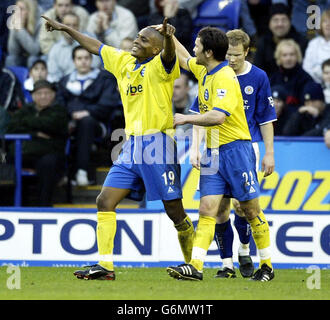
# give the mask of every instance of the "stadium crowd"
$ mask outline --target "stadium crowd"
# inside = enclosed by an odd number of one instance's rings
[[[70,26],[108,45],[129,51],[139,30],[146,26],[162,23],[164,16],[176,29],[176,37],[192,54],[194,45],[193,32],[202,0],[2,0],[0,4],[0,87],[2,91],[0,98],[0,134],[12,132],[31,134],[32,140],[23,142],[23,158],[51,159],[39,172],[50,172],[55,166],[64,166],[65,150],[65,138],[73,141],[80,156],[74,159],[74,179],[79,186],[89,185],[88,169],[93,140],[105,138],[115,128],[124,127],[122,106],[115,79],[111,74],[103,70],[101,59],[90,54],[63,32],[46,32],[45,21],[39,16],[44,15]],[[266,71],[271,83],[274,103],[278,119],[274,124],[274,131],[276,136],[323,136],[326,146],[330,149],[330,1],[306,0],[240,0],[239,25],[251,38],[251,47],[248,59],[257,66]],[[196,82],[183,71],[181,76],[174,84],[173,113],[189,113],[189,107],[197,93]],[[65,108],[68,120],[56,121],[48,110],[49,106]],[[57,145],[52,149],[58,157],[49,157],[49,148],[35,150],[30,146],[46,141],[46,145]],[[309,5],[315,5],[321,10],[312,16],[307,13]],[[24,126],[17,126],[18,117],[24,117],[25,108],[31,112],[25,112]],[[55,159],[62,159],[60,164],[55,164]],[[51,204],[50,198],[41,204]],[[32,106],[39,106],[32,110]]]

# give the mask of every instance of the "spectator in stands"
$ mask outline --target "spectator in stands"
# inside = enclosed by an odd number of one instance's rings
[[[95,0],[73,0],[73,3],[80,6],[84,7],[89,13],[93,13],[97,10],[95,4]]]
[[[304,104],[304,98],[302,94],[303,88],[310,84],[314,84],[314,82],[310,75],[301,68],[302,56],[300,48],[296,42],[291,39],[287,39],[282,41],[276,46],[275,57],[278,68],[276,72],[271,75],[270,80],[271,86],[281,86],[286,93],[286,97],[285,101],[286,109],[290,114],[298,110],[296,109]]]
[[[174,84],[172,101],[173,103],[173,114],[178,113],[184,114],[188,114],[192,113],[189,110],[192,103],[189,92],[190,92],[189,82],[189,78],[187,74],[182,72],[179,78],[175,80]],[[186,124],[184,125],[180,125],[176,127],[177,136],[178,134],[179,136],[178,131],[185,131],[192,127],[192,125],[190,124]]]
[[[330,58],[322,63],[322,81],[323,91],[325,98],[325,100],[326,104],[330,104]]]
[[[25,80],[24,84],[24,88],[29,91],[33,91],[34,84],[39,80],[47,80],[48,76],[48,70],[46,61],[42,60],[43,59],[39,59],[34,62],[29,71],[29,75],[28,79]]]
[[[248,0],[247,2],[246,0],[249,9],[251,18],[254,22],[257,32],[258,36],[261,36],[265,34],[267,30],[267,25],[269,21],[269,10],[272,3],[272,1],[270,0]]]
[[[255,39],[256,38],[257,30],[254,22],[251,17],[250,11],[246,0],[241,0],[240,12],[239,17],[240,21],[240,25],[244,31],[248,34],[251,39]]]
[[[26,92],[30,92],[33,91],[34,85],[38,80],[47,80],[48,76],[48,71],[47,64],[44,60],[40,59],[37,59],[33,64],[29,70],[29,76],[24,82],[24,90],[25,88]],[[32,100],[32,96],[29,94],[30,95],[25,95],[26,101],[26,102],[30,103],[34,100]]]
[[[292,8],[292,13],[291,18],[292,24],[299,33],[304,37],[311,39],[314,37],[316,28],[308,28],[307,21],[311,18],[311,14],[319,14],[315,10],[311,10],[311,12],[308,12],[307,8],[312,5],[316,6],[321,12],[329,8],[330,8],[330,0],[293,0],[295,1],[289,0],[275,0],[287,4],[291,4]],[[310,20],[316,22],[315,18]]]
[[[117,4],[116,5],[116,0],[96,0],[96,6],[98,10],[90,16],[90,19],[87,28],[87,32],[93,34],[103,43],[114,47],[119,48],[122,40],[127,37],[135,38],[137,34],[137,24],[136,19],[133,13],[129,10]]]
[[[322,73],[321,66],[324,61],[330,58],[330,8],[322,13],[321,20],[321,28],[319,31],[319,36],[311,40],[308,44],[303,62],[303,69],[311,75],[315,82],[322,83]]]
[[[53,7],[54,1],[55,0],[38,0],[38,3],[41,13],[45,13],[45,12]]]
[[[286,93],[282,86],[276,86],[276,85],[272,87],[272,93],[274,102],[274,106],[276,111],[277,117],[277,121],[273,122],[274,130],[274,134],[275,136],[279,136],[283,135],[283,129],[287,122],[289,117],[288,114],[286,107],[285,100],[286,102]]]
[[[257,50],[254,60],[254,63],[259,67],[266,71],[269,77],[277,68],[276,63],[274,57],[275,48],[280,41],[284,39],[291,39],[295,40],[298,44],[303,55],[307,45],[307,40],[298,33],[291,24],[290,20],[290,16],[288,7],[283,4],[279,3],[271,6],[270,12],[269,29],[266,34],[258,39]]]
[[[33,61],[37,59],[40,53],[39,35],[40,29],[40,21],[39,16],[40,14],[36,0],[18,0],[16,3],[16,9],[10,19],[9,27],[10,27],[8,43],[8,55],[6,59],[6,66],[21,66],[30,67]]]
[[[178,0],[179,4],[179,7],[184,9],[188,10],[192,19],[193,19],[197,16],[198,10],[198,6],[204,1],[202,0]],[[150,0],[150,8],[152,13],[156,11],[157,11],[155,4],[153,0]]]
[[[283,130],[283,134],[286,136],[297,136],[306,135],[307,132],[315,128],[319,124],[322,119],[325,108],[324,98],[323,91],[321,85],[317,83],[307,84],[303,89],[304,100],[304,104],[297,109],[290,117],[286,125]]]
[[[192,35],[193,25],[191,17],[189,11],[185,9],[179,8],[179,4],[178,0],[154,0],[157,11],[151,14],[149,20],[149,24],[152,25],[160,24],[164,21],[164,17],[168,17],[168,23],[172,25],[176,28],[175,35],[176,37],[183,45],[190,52],[192,52],[193,45],[192,40]]]
[[[52,199],[54,188],[64,172],[65,158],[65,146],[67,138],[67,125],[68,121],[65,108],[55,103],[56,89],[52,84],[45,80],[40,80],[35,83],[32,95],[33,99],[33,103],[26,106],[11,116],[8,128],[7,133],[20,133],[31,134],[32,140],[27,140],[22,143],[23,167],[35,169],[37,174],[38,182],[39,206],[50,206],[52,203]],[[11,155],[13,156],[13,149]]]
[[[58,82],[61,78],[70,73],[76,68],[72,60],[72,50],[79,44],[71,38],[67,33],[62,33],[62,35],[58,42],[53,45],[49,53],[48,58],[48,63],[49,79],[53,82]],[[72,13],[67,13],[63,18],[63,23],[79,31],[79,18],[76,14]],[[93,67],[99,67],[101,64],[100,60],[97,56],[93,56]]]
[[[121,105],[120,97],[117,88],[117,83],[113,75],[103,70],[92,68],[92,55],[80,45],[73,50],[72,57],[75,66],[75,70],[60,81],[58,93],[58,101],[65,106],[71,118],[70,129],[75,136],[77,149],[76,166],[77,171],[76,176],[76,181],[79,186],[84,186],[89,184],[88,175],[89,163],[91,148],[95,138],[100,137],[105,137],[108,128],[110,124],[111,117]]]
[[[65,15],[72,12],[76,14],[79,18],[80,24],[80,31],[84,31],[88,23],[89,19],[89,14],[86,9],[80,6],[74,5],[72,4],[72,0],[54,0],[54,4],[53,8],[45,12],[44,15],[50,18],[62,23]],[[40,32],[40,36],[39,38],[40,42],[41,50],[44,55],[48,55],[49,52],[52,47],[61,37],[61,32],[56,31],[54,32],[48,32],[44,26],[45,22],[42,20],[42,26]]]
[[[137,21],[138,29],[139,30],[140,30],[147,26],[150,12],[150,0],[138,0],[140,1],[132,0],[117,0],[118,5],[119,5],[128,9],[133,13]]]

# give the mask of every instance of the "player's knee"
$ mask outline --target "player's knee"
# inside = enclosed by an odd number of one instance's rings
[[[101,190],[101,193],[97,196],[96,201],[96,203],[98,211],[104,211],[102,212],[109,211],[114,211],[115,209],[111,204],[111,199],[105,196],[105,195]]]
[[[221,224],[227,221],[228,221],[230,213],[230,202],[226,203],[227,202],[222,201],[219,208],[216,219],[217,223]]]
[[[238,216],[243,217],[245,216],[244,212],[241,207],[239,201],[238,201],[235,199],[233,199],[233,205],[235,212]]]
[[[174,224],[177,224],[183,221],[183,220],[186,216],[185,211],[184,211],[181,199],[175,199],[177,200],[167,201],[163,201],[164,206],[167,214],[169,218],[173,221]]]
[[[243,215],[244,216],[249,220],[251,220],[255,218],[258,214],[259,212],[258,208],[254,207],[250,206],[252,207],[246,206],[248,207],[241,207],[241,208]]]
[[[214,205],[212,202],[203,201],[205,202],[200,202],[199,213],[200,215],[216,217],[218,213],[217,207],[216,209]]]

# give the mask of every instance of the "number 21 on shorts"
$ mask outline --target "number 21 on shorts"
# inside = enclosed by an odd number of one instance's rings
[[[245,185],[248,186],[253,185],[255,184],[254,179],[254,177],[252,172],[250,169],[249,173],[245,172],[242,173],[242,176],[245,180]],[[250,176],[250,180],[249,182],[249,178]]]

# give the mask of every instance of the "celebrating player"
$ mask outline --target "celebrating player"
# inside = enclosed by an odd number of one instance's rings
[[[193,243],[192,258],[188,264],[166,268],[169,275],[177,279],[203,280],[203,265],[207,251],[214,237],[216,218],[223,195],[231,195],[237,199],[251,227],[253,237],[259,250],[260,260],[260,266],[251,279],[259,281],[270,281],[275,277],[270,258],[270,240],[268,223],[259,205],[259,187],[255,165],[256,161],[251,141],[251,137],[245,115],[240,87],[235,74],[225,59],[228,48],[228,40],[226,35],[217,28],[206,27],[199,32],[195,42],[194,52],[196,57],[192,58],[184,47],[175,39],[176,47],[181,67],[192,72],[198,80],[199,89],[198,96],[200,115],[188,115],[176,114],[174,118],[174,126],[189,123],[194,125],[206,127],[206,140],[207,148],[201,161],[199,222],[196,229]],[[209,172],[212,167],[216,168],[215,172]],[[206,157],[211,160],[207,162],[202,159]]]
[[[178,60],[176,56],[173,38],[175,28],[167,24],[167,18],[164,19],[163,26],[161,33],[150,27],[143,28],[134,41],[131,53],[122,51],[110,46],[104,45],[99,41],[84,35],[75,30],[48,18],[44,17],[47,21],[46,25],[47,31],[60,30],[66,32],[90,52],[100,56],[105,69],[114,74],[117,79],[123,105],[126,126],[125,130],[128,137],[117,160],[111,168],[106,178],[101,192],[97,198],[97,234],[98,252],[100,256],[98,264],[89,266],[84,270],[78,270],[73,274],[80,279],[101,279],[114,280],[113,249],[116,230],[116,215],[115,210],[119,202],[131,193],[140,193],[145,187],[148,200],[162,200],[167,214],[174,224],[178,232],[178,236],[185,261],[189,262],[191,256],[192,240],[194,229],[191,221],[184,211],[182,204],[182,194],[180,178],[180,166],[176,160],[176,145],[171,136],[164,132],[173,129],[172,99],[174,80],[179,77],[180,73]]]
[[[262,160],[262,171],[265,177],[271,174],[274,170],[274,152],[273,143],[274,137],[273,122],[277,119],[268,78],[265,72],[245,60],[248,53],[250,40],[248,35],[242,30],[237,29],[227,32],[229,46],[226,57],[230,67],[232,67],[236,74],[240,85],[244,103],[245,112],[252,140],[252,144],[256,155],[256,172],[259,168],[259,151],[258,142],[263,140],[265,145],[265,155]],[[215,229],[215,237],[217,245],[219,249],[223,264],[223,268],[218,271],[216,277],[225,278],[236,277],[234,269],[232,256],[233,232],[229,216],[230,212],[230,198],[222,199]],[[254,270],[253,262],[250,256],[249,245],[251,233],[251,229],[245,218],[238,201],[233,198],[233,204],[235,212],[234,224],[239,236],[240,242],[238,253],[239,269],[243,277],[252,277]]]

